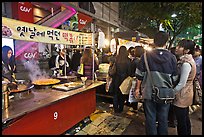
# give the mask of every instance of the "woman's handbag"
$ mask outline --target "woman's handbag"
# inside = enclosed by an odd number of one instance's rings
[[[152,100],[157,103],[161,103],[165,104],[173,102],[173,101],[175,97],[175,93],[173,89],[174,88],[160,87],[156,87],[153,82],[150,71],[149,66],[147,61],[146,52],[144,54],[144,59],[148,74],[149,77],[152,85]]]
[[[132,82],[133,78],[129,76],[121,83],[121,85],[119,87],[123,95],[124,94],[129,94],[132,84]]]
[[[132,81],[132,85],[130,90],[129,95],[128,101],[130,104],[134,102],[138,102],[139,101],[135,98],[134,93],[135,95],[135,89],[137,81],[136,83],[137,80],[135,76]]]
[[[116,66],[115,61],[113,64],[109,66],[109,68],[108,73],[110,77],[113,77],[116,73]]]
[[[200,84],[198,80],[198,78],[195,78],[193,82],[193,93],[194,91],[193,100],[193,105],[201,105],[202,103],[202,90],[200,86]]]

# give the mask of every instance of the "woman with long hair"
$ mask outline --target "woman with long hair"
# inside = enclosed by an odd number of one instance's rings
[[[83,76],[87,77],[88,80],[92,80],[93,76],[92,73],[93,75],[93,62],[94,64],[94,73],[98,68],[99,66],[95,57],[94,55],[94,63],[93,60],[93,56],[92,49],[90,48],[86,48],[84,51],[82,56],[80,60],[80,63],[84,64],[84,69],[83,73],[84,72]]]
[[[112,77],[113,87],[113,104],[114,112],[117,113],[121,113],[123,110],[124,106],[125,96],[124,96],[119,88],[124,79],[131,75],[131,64],[130,60],[128,56],[128,52],[126,47],[125,46],[121,46],[119,49],[119,52],[117,56],[116,54],[116,61],[115,59],[116,69],[116,74]]]
[[[15,81],[15,77],[14,72],[16,68],[16,65],[14,60],[13,51],[11,48],[11,47],[5,45],[5,46],[2,47],[2,76],[3,80],[9,82],[13,82]]]

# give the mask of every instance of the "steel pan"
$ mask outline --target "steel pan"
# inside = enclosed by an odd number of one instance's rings
[[[63,82],[67,82],[65,83],[69,82],[73,82],[77,81],[77,76],[60,76],[56,78],[59,79]]]
[[[26,98],[30,95],[32,87],[33,89],[34,87],[34,85],[30,82],[32,81],[26,80],[17,80],[17,89],[12,89],[10,90],[10,94],[8,95],[13,95],[14,97],[14,99],[22,99]]]

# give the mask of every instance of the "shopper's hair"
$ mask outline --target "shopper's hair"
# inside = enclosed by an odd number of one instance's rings
[[[183,47],[185,51],[186,50],[189,49],[189,50],[188,54],[192,54],[193,55],[195,51],[195,47],[196,43],[194,41],[190,40],[182,39],[183,40],[179,41],[178,46]]]
[[[133,56],[134,56],[134,47],[131,47],[128,49],[128,53]]]
[[[2,61],[4,61],[4,63],[9,63],[10,59],[8,57],[8,51],[11,50],[13,52],[12,48],[10,46],[4,45],[2,48]]]
[[[87,64],[92,63],[93,58],[92,60],[93,55],[92,54],[92,49],[90,48],[85,48],[85,49],[82,56],[82,63],[86,64],[87,62]]]
[[[144,48],[141,46],[136,46],[134,52],[135,50],[135,57],[139,57],[139,58],[143,55],[144,51]]]
[[[154,45],[157,47],[163,47],[166,43],[169,37],[168,33],[167,33],[163,31],[160,31],[156,33],[154,37]]]
[[[116,58],[117,63],[118,62],[122,62],[121,63],[127,62],[128,58],[129,60],[128,56],[128,52],[126,47],[125,46],[122,46],[119,48],[119,52]]]

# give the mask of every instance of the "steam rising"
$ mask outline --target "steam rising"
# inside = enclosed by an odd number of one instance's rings
[[[34,81],[40,79],[45,79],[50,78],[49,74],[47,74],[45,70],[41,70],[39,66],[36,61],[28,61],[24,63],[23,63],[25,67],[25,69],[29,70],[29,76],[31,81]]]

